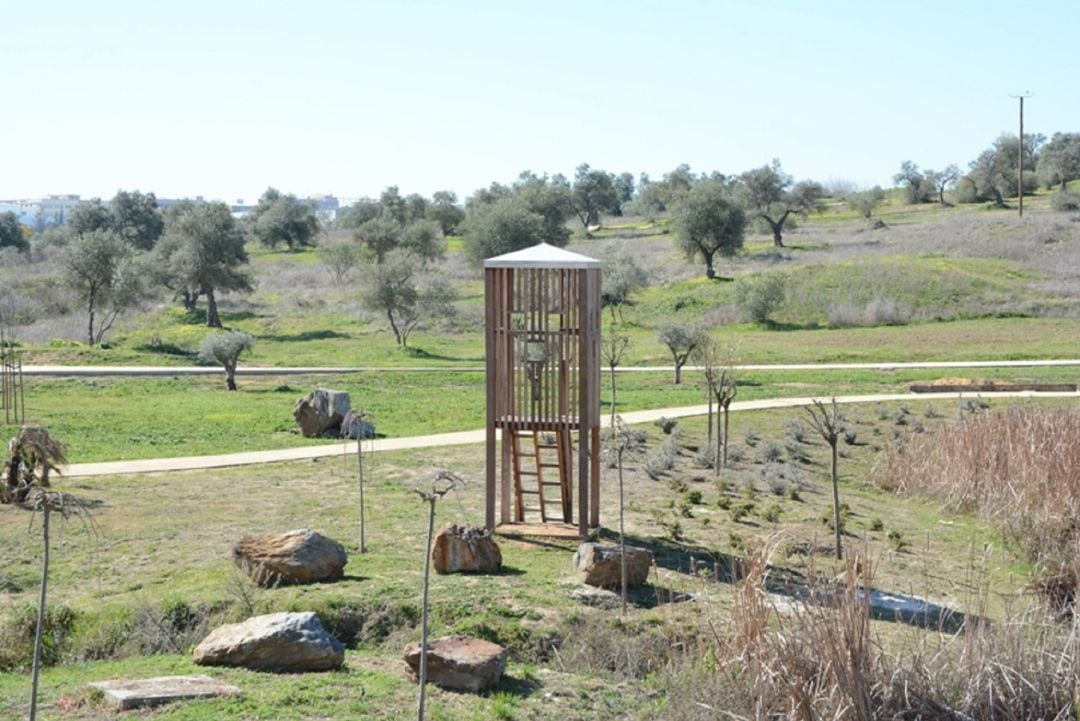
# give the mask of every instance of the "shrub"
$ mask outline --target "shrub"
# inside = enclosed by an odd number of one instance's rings
[[[787,419],[784,423],[787,434],[789,438],[799,443],[805,442],[807,429],[806,425],[801,420],[795,419]]]
[[[850,429],[845,429],[843,432],[843,438],[844,442],[848,445],[855,445],[857,442],[857,431]]]
[[[1060,212],[1073,212],[1080,211],[1080,193],[1070,190],[1059,190],[1051,196],[1050,203],[1053,210]]]
[[[715,450],[711,445],[702,449],[694,455],[693,460],[695,466],[699,468],[713,468],[715,463]]]
[[[671,435],[680,422],[676,419],[672,419],[661,417],[654,422],[654,425],[660,428],[665,435]]]
[[[890,545],[895,552],[901,552],[906,548],[907,544],[901,532],[895,529],[889,531],[886,537],[890,543]]]
[[[767,272],[741,276],[735,283],[734,294],[736,304],[751,321],[763,325],[768,323],[772,314],[781,306],[785,299],[787,282],[784,274],[777,272]]]
[[[770,442],[762,446],[757,454],[758,462],[767,463],[778,463],[783,457],[783,448],[777,444]]]
[[[779,504],[774,502],[767,506],[763,512],[762,517],[767,521],[771,523],[775,523],[779,522],[782,512],[782,508]]]
[[[700,505],[702,502],[702,491],[694,489],[688,492],[686,495],[687,502],[693,505]]]
[[[884,530],[884,525],[883,521],[879,518],[875,518],[871,519],[869,523],[869,530],[876,532],[880,532]]]
[[[37,624],[37,606],[26,604],[12,609],[7,616],[0,621],[0,671],[5,672],[29,668],[33,660],[34,642]],[[64,658],[72,637],[76,620],[76,613],[66,605],[48,606],[44,617],[41,661],[44,666],[55,666]]]
[[[744,438],[747,445],[751,447],[755,446],[761,439],[759,435],[751,427],[747,427],[744,433]]]
[[[750,501],[746,501],[731,506],[730,510],[730,514],[732,521],[739,522],[753,513],[756,505]]]
[[[745,460],[746,456],[746,453],[744,448],[740,446],[731,446],[728,450],[728,461],[734,463],[739,463]]]

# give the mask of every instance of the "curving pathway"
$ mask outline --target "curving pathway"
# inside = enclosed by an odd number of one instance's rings
[[[197,456],[76,464],[65,467],[62,472],[65,477],[83,477],[205,469],[249,465],[337,456],[354,448],[354,440],[315,446],[204,456]],[[907,393],[836,396],[836,402],[842,404],[854,404],[891,401],[971,398],[1065,398],[1080,399],[1080,392],[985,392],[981,393]],[[485,429],[411,437],[376,439],[363,447],[379,452],[484,443]],[[637,411],[620,414],[627,424],[637,424],[655,421],[661,417],[678,418],[705,415],[709,409],[706,405],[689,406]],[[810,406],[816,399],[827,403],[830,398],[792,397],[733,402],[731,411],[743,411]],[[903,363],[889,367],[902,367]]]

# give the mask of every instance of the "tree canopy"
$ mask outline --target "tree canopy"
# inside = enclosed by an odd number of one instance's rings
[[[1036,168],[1039,180],[1049,188],[1055,185],[1059,185],[1061,190],[1066,190],[1068,181],[1080,179],[1080,133],[1064,133],[1058,132],[1053,135],[1050,140],[1039,152]]]
[[[470,210],[462,226],[467,253],[474,262],[481,263],[484,259],[528,247],[544,241],[550,242],[543,217],[527,208],[521,201],[511,198],[507,198],[494,203],[476,206]]]
[[[731,257],[742,247],[746,220],[746,216],[742,208],[732,199],[729,185],[722,180],[706,179],[695,183],[673,210],[673,220],[678,246],[691,261],[700,256],[705,263],[707,278],[715,278],[714,257],[718,254],[724,257]]]
[[[362,293],[362,300],[367,307],[386,316],[399,346],[405,348],[410,335],[421,322],[434,318],[446,317],[453,314],[455,293],[445,278],[441,276],[421,278],[415,258],[409,253],[402,250],[394,250],[387,255],[383,262],[369,267]]]
[[[274,249],[283,242],[290,250],[313,244],[319,229],[318,220],[313,206],[291,194],[284,194],[272,187],[266,190],[255,207],[245,219],[249,231],[263,244]]]
[[[0,248],[8,247],[12,247],[19,251],[25,251],[29,249],[29,243],[24,235],[21,224],[19,223],[18,218],[14,212],[8,211],[0,214]]]
[[[618,194],[614,182],[614,176],[608,172],[592,168],[586,163],[579,166],[576,171],[571,195],[573,210],[587,232],[589,228],[599,224],[601,212],[609,211],[618,204]]]
[[[158,208],[156,197],[153,192],[144,194],[138,191],[124,191],[120,190],[110,201],[108,208],[114,230],[135,248],[142,250],[150,250],[164,231],[164,220]]]

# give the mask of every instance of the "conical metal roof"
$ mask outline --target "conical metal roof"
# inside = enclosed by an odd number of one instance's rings
[[[598,260],[545,243],[541,243],[534,246],[487,259],[484,263],[484,268],[550,268],[583,269],[601,268],[602,263]]]

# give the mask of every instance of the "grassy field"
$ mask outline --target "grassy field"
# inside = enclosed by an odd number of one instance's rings
[[[359,556],[354,469],[344,458],[252,468],[116,477],[62,483],[59,487],[99,503],[93,528],[74,521],[63,527],[54,545],[51,602],[75,612],[55,651],[63,664],[45,671],[43,690],[46,719],[97,719],[104,713],[85,683],[118,676],[200,672],[190,661],[189,649],[211,626],[256,612],[314,609],[350,646],[345,671],[326,674],[278,675],[223,669],[209,672],[244,688],[244,699],[176,705],[152,714],[157,719],[313,719],[347,717],[400,718],[409,714],[416,690],[403,675],[399,650],[418,635],[416,615],[423,559],[424,508],[410,489],[421,487],[433,468],[450,467],[472,482],[439,505],[439,522],[482,522],[482,448],[465,447],[381,455],[368,459],[368,554]],[[685,421],[677,441],[649,426],[647,447],[627,458],[627,528],[631,541],[655,552],[658,571],[648,587],[634,594],[632,614],[625,622],[570,600],[572,542],[501,541],[506,569],[496,576],[435,576],[432,589],[434,633],[461,632],[497,640],[512,649],[508,677],[496,692],[482,698],[434,691],[432,719],[545,719],[664,718],[665,699],[648,680],[660,668],[646,664],[634,674],[618,663],[604,643],[624,644],[723,624],[736,592],[726,573],[751,547],[772,546],[775,574],[790,579],[830,578],[844,569],[828,556],[831,533],[821,520],[830,508],[826,446],[797,427],[806,414],[786,411],[737,414],[733,417],[732,466],[714,483],[712,470],[697,467],[694,457],[704,440],[703,418]],[[1018,592],[1031,571],[992,527],[967,515],[943,516],[935,502],[892,496],[866,481],[883,446],[909,434],[928,432],[958,413],[955,402],[845,408],[854,436],[842,446],[841,491],[847,510],[845,545],[876,565],[875,586],[929,598],[963,612],[999,617],[1018,602]],[[244,532],[314,527],[343,542],[351,554],[345,578],[332,584],[258,590],[230,564],[229,546]],[[17,651],[11,620],[36,597],[40,547],[23,511],[0,512],[0,543],[21,550],[0,563],[0,615],[9,660]],[[0,674],[0,716],[15,717],[24,704],[27,675],[14,671]],[[611,539],[618,512],[613,470],[604,471],[601,538]],[[665,445],[674,449],[673,467],[652,477],[644,470]],[[888,634],[926,634],[883,624]],[[184,624],[171,624],[182,608]]]
[[[70,521],[57,535],[53,549],[51,666],[43,678],[44,718],[88,720],[110,716],[85,684],[121,675],[195,672],[189,652],[210,627],[262,611],[314,610],[349,647],[345,670],[327,674],[281,675],[212,670],[245,690],[243,699],[187,704],[132,716],[187,720],[244,719],[406,718],[416,689],[402,674],[401,648],[416,637],[425,517],[414,491],[438,467],[451,468],[473,482],[440,503],[439,521],[481,522],[483,448],[459,447],[377,455],[368,464],[369,554],[357,554],[357,499],[350,461],[344,457],[234,469],[57,481],[58,487],[95,502],[92,526]],[[502,541],[506,569],[499,575],[435,577],[432,607],[435,633],[460,632],[500,641],[512,650],[508,677],[495,692],[481,697],[433,691],[431,719],[511,719],[706,718],[674,702],[741,675],[725,640],[748,635],[747,584],[731,583],[732,572],[769,553],[772,583],[826,584],[849,570],[829,557],[827,446],[807,430],[804,410],[734,413],[730,467],[718,478],[701,462],[705,419],[686,419],[673,437],[650,425],[646,447],[628,459],[626,521],[631,542],[653,549],[658,568],[626,620],[571,600],[573,542]],[[718,268],[723,279],[712,282],[675,250],[667,221],[618,220],[570,248],[599,258],[620,250],[648,270],[649,287],[637,294],[616,326],[605,312],[605,332],[624,332],[632,340],[626,366],[671,363],[656,333],[665,322],[702,324],[746,364],[828,362],[1074,358],[1080,347],[1080,224],[1046,210],[1046,195],[1038,195],[1024,219],[975,207],[883,206],[884,229],[873,231],[838,204],[785,235],[786,249],[752,234],[743,253]],[[317,386],[345,389],[390,438],[482,427],[484,409],[482,373],[449,369],[482,366],[482,291],[477,269],[466,264],[458,239],[440,268],[460,289],[457,316],[416,331],[408,350],[397,349],[384,321],[359,305],[356,278],[336,287],[314,252],[251,251],[256,291],[223,301],[224,322],[256,335],[256,346],[241,364],[271,366],[377,366],[384,370],[327,376],[239,376],[240,391],[225,392],[222,377],[27,379],[27,414],[67,444],[72,463],[215,453],[324,443],[299,437],[290,413],[294,401]],[[979,408],[979,404],[919,401],[845,407],[849,433],[841,445],[840,471],[847,552],[874,569],[873,586],[926,598],[992,621],[978,629],[1009,629],[1021,611],[1021,628],[1055,638],[1068,629],[1039,615],[1023,588],[1041,570],[995,527],[973,515],[945,513],[938,499],[887,494],[873,482],[889,451]],[[48,256],[0,269],[10,307],[38,314],[16,330],[25,363],[189,365],[205,329],[201,313],[185,314],[167,301],[120,320],[103,348],[80,343],[84,319],[59,282]],[[1,518],[0,595],[0,718],[19,716],[27,694],[26,651],[41,558],[37,527],[25,512],[5,506]],[[352,554],[346,577],[334,584],[258,590],[231,565],[229,549],[242,533],[314,527],[342,541]],[[739,400],[794,396],[889,392],[946,376],[1077,383],[1078,369],[748,371],[739,377]],[[618,411],[703,404],[703,388],[695,372],[677,387],[665,371],[621,374]],[[783,273],[787,296],[766,325],[748,324],[734,302],[733,287],[742,276]],[[874,621],[876,647],[924,658],[951,658],[957,641],[950,635]],[[618,517],[613,470],[604,470],[601,539],[610,540]],[[776,612],[766,626],[776,629],[794,621]],[[418,365],[440,369],[427,374],[397,370]],[[1051,648],[1015,642],[1009,648]]]

